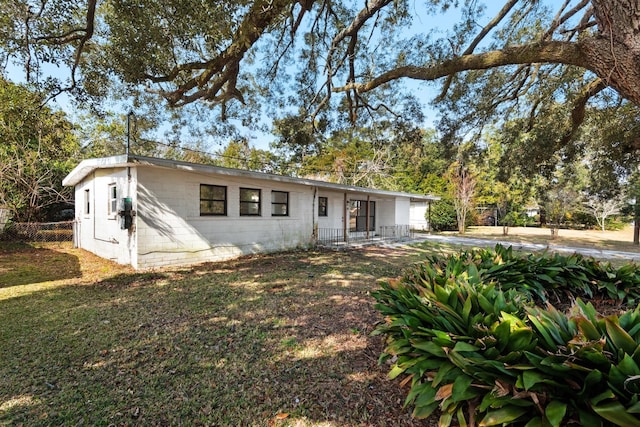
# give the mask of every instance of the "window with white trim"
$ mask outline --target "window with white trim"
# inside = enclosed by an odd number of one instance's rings
[[[116,184],[110,184],[108,188],[109,200],[108,213],[109,215],[116,214],[118,210],[118,205],[117,188]]]

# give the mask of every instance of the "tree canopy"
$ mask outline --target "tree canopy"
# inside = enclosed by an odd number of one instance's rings
[[[62,112],[53,112],[49,108],[41,106],[42,99],[22,86],[13,84],[0,79],[0,155],[0,208],[8,210],[14,221],[23,222],[47,219],[57,209],[70,207],[66,204],[72,195],[72,188],[62,188],[62,179],[72,168],[77,158],[79,146],[72,132],[72,125]]]
[[[102,96],[118,84],[125,94],[155,94],[175,108],[199,101],[220,108],[222,116],[257,121],[246,115],[260,106],[275,118],[295,108],[295,114],[323,130],[327,121],[345,117],[351,124],[364,120],[375,121],[379,114],[394,117],[420,114],[411,101],[416,89],[402,91],[403,81],[433,81],[440,85],[434,104],[442,110],[439,126],[444,137],[456,141],[488,124],[509,124],[504,135],[515,148],[505,156],[519,160],[524,149],[538,163],[548,162],[552,153],[564,149],[567,156],[581,152],[585,122],[611,140],[603,141],[621,159],[638,150],[640,85],[640,4],[626,0],[565,0],[559,3],[534,0],[504,0],[500,4],[471,1],[430,0],[419,4],[410,1],[370,0],[364,3],[328,0],[239,0],[219,2],[192,0],[0,0],[0,5],[6,13],[0,21],[3,63],[21,65],[27,79],[53,94],[68,90],[83,100]],[[612,117],[632,118],[619,130],[612,129]],[[52,67],[66,68],[68,74],[46,72]]]

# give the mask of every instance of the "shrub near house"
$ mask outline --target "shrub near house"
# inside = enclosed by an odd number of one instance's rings
[[[382,289],[374,294],[386,322],[375,332],[387,335],[388,343],[380,361],[392,361],[391,379],[405,374],[404,383],[412,383],[405,403],[414,405],[414,417],[429,417],[438,407],[441,411],[440,425],[449,425],[455,416],[461,425],[490,425],[558,426],[570,423],[586,426],[616,425],[625,426],[640,426],[638,394],[640,390],[640,308],[605,317],[597,312],[592,303],[583,300],[614,300],[623,305],[634,306],[639,296],[640,272],[634,264],[617,269],[582,256],[537,255],[519,256],[499,245],[493,250],[475,250],[444,257],[434,256],[407,272],[402,279],[382,284]],[[567,294],[578,297],[574,306],[564,313],[549,305],[548,300],[561,301]]]

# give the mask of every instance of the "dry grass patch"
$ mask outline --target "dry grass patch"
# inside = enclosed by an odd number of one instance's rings
[[[405,426],[432,425],[438,420],[414,421],[402,407],[407,391],[385,377],[389,368],[376,363],[383,348],[382,338],[369,335],[381,319],[370,293],[381,279],[398,276],[406,266],[421,259],[425,252],[451,251],[454,246],[426,242],[420,246],[392,248],[373,247],[343,252],[315,251],[253,256],[227,262],[149,272],[135,272],[71,247],[0,246],[0,409],[0,425],[92,425],[341,426]]]
[[[349,252],[299,252],[249,257],[229,262],[202,265],[194,268],[135,273],[104,261],[94,266],[96,273],[88,273],[95,259],[85,252],[64,248],[51,250],[76,259],[79,265],[61,279],[5,286],[0,292],[0,372],[4,384],[0,391],[0,425],[260,425],[341,426],[423,425],[401,409],[405,392],[385,377],[387,369],[376,364],[383,345],[380,338],[368,334],[381,319],[369,294],[380,278],[397,276],[406,265],[419,259],[421,250],[373,248]],[[14,260],[28,255],[12,254]]]
[[[503,235],[503,227],[474,226],[469,228],[464,236],[482,238],[492,240],[508,240],[514,242],[543,244],[551,247],[558,246],[583,247],[632,252],[640,252],[640,246],[633,245],[633,226],[628,226],[621,230],[582,230],[560,229],[557,238],[552,239],[550,229],[537,227],[510,227],[507,236]],[[458,234],[456,233],[442,233],[446,234]]]

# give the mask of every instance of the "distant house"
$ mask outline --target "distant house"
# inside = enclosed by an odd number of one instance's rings
[[[138,268],[182,265],[233,258],[243,254],[269,252],[309,246],[325,242],[349,242],[353,239],[377,236],[404,236],[411,227],[410,207],[412,203],[425,205],[440,198],[434,196],[385,191],[213,166],[138,156],[125,155],[84,160],[64,179],[63,186],[75,186],[75,245],[103,257]],[[425,227],[423,214],[419,227]]]

